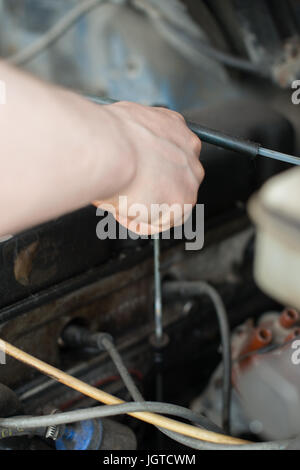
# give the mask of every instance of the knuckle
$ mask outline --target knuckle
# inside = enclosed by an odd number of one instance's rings
[[[122,101],[119,101],[116,103],[113,104],[118,104],[120,106],[128,106],[133,104],[131,103],[130,102],[125,100],[120,100]]]
[[[191,144],[195,153],[197,154],[197,156],[200,154],[202,146],[201,140],[192,132],[191,135]]]
[[[199,162],[201,169],[201,182],[205,177],[205,170],[202,164]]]
[[[197,158],[197,166],[195,167],[196,173],[195,171],[195,175],[197,178],[198,184],[200,184],[203,180],[205,176],[205,171],[200,161]]]
[[[185,120],[183,116],[179,112],[175,111],[171,111],[173,117],[178,120],[182,122],[185,122]]]

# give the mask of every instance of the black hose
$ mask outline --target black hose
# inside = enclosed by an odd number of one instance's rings
[[[163,414],[171,415],[194,421],[198,424],[202,424],[202,416],[196,416],[192,411],[182,407],[165,403],[151,402],[136,402],[132,403],[124,403],[117,405],[107,405],[94,407],[81,410],[77,410],[55,414],[32,417],[20,417],[4,418],[0,419],[0,427],[13,428],[22,428],[26,430],[37,428],[71,423],[88,419],[102,418],[122,414],[144,411],[155,412]],[[204,441],[198,441],[197,439],[185,438],[185,436],[180,436],[180,440],[176,438],[178,441],[190,446],[190,442],[193,441],[192,447],[196,449],[211,450],[284,450],[293,441],[287,440],[270,442],[230,445],[214,444]],[[199,444],[196,448],[196,440]]]
[[[181,444],[190,448],[197,450],[284,450],[288,446],[290,442],[289,440],[254,443],[239,445],[217,444],[204,441],[185,436],[181,434],[160,428],[158,428],[163,434]],[[144,400],[142,395],[135,384],[114,344],[110,338],[104,335],[99,335],[100,343],[106,350],[109,354],[115,365],[129,392],[136,402],[143,402]],[[200,426],[210,431],[222,433],[223,431],[216,425],[207,418],[201,415],[201,418],[199,415],[201,422]]]
[[[54,426],[82,421],[89,419],[101,418],[123,414],[133,413],[139,411],[145,411],[169,415],[176,416],[188,421],[193,422],[201,426],[206,425],[206,418],[203,417],[184,407],[167,403],[151,402],[144,402],[135,402],[123,403],[116,405],[104,405],[54,414],[39,416],[21,416],[6,418],[0,418],[0,428],[31,430],[50,426]]]
[[[104,347],[110,356],[116,367],[121,377],[129,392],[133,399],[137,402],[141,402],[145,401],[142,395],[134,382],[123,361],[123,360],[111,339],[106,336],[100,334],[99,339],[100,345]],[[185,442],[181,442],[181,438],[182,436],[178,433],[172,431],[166,430],[160,427],[157,427],[158,430],[168,437],[189,447],[193,448],[195,439],[189,438],[186,439]],[[221,429],[207,418],[201,415],[201,422],[200,427],[201,427],[210,431],[220,433],[224,433]],[[200,415],[197,415],[197,418],[200,418]]]
[[[170,281],[163,284],[163,294],[167,297],[173,298],[177,296],[186,298],[201,297],[205,295],[209,296],[215,307],[219,325],[222,345],[223,365],[223,400],[222,421],[223,429],[230,434],[230,421],[231,399],[231,372],[232,368],[231,361],[231,352],[230,329],[226,310],[222,299],[216,289],[207,283],[202,281]]]

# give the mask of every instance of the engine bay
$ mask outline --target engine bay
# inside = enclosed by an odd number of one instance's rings
[[[258,246],[256,225],[271,234],[269,218],[273,214],[262,192],[265,184],[295,170],[292,165],[271,159],[250,157],[203,142],[201,156],[206,176],[198,194],[198,203],[203,209],[203,226],[192,234],[199,243],[187,250],[187,239],[151,237],[100,239],[96,236],[97,225],[107,214],[101,214],[91,205],[4,239],[0,241],[0,340],[15,348],[0,361],[0,450],[110,450],[179,451],[248,446],[259,449],[299,449],[300,419],[298,412],[300,398],[298,356],[300,329],[300,305],[297,301],[299,273],[295,259],[300,247],[284,238],[291,215],[281,230],[275,233],[286,248],[296,250],[287,259],[276,244],[260,235]],[[77,1],[1,0],[0,5],[0,55],[39,77],[87,95],[112,98],[175,109],[192,121],[291,155],[300,155],[300,131],[299,108],[292,98],[300,85],[300,6],[298,1],[237,0],[177,1],[107,1],[91,7],[63,34],[43,51],[26,56],[26,47],[36,42],[76,6]],[[188,420],[198,432],[207,431],[207,440],[198,439],[188,427],[181,434],[165,421],[144,421],[142,413],[168,416],[167,403],[188,411],[170,410],[174,420]],[[131,402],[132,408],[115,415],[84,414],[84,410],[97,410],[102,392],[107,406]],[[297,198],[297,182],[294,190],[279,193],[278,200],[288,208]],[[29,418],[51,416],[54,424],[30,427]],[[290,231],[298,237],[300,215],[292,219]],[[73,412],[74,420],[63,422],[63,416]],[[294,290],[289,291],[290,277],[294,280]],[[31,356],[44,363],[34,364]]]

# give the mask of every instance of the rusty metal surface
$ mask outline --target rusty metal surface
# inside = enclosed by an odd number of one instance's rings
[[[89,327],[95,330],[99,329],[108,330],[114,334],[125,333],[133,323],[137,326],[141,325],[147,320],[147,316],[151,313],[148,308],[150,296],[151,277],[152,263],[148,261],[140,266],[127,272],[106,278],[92,285],[75,292],[46,305],[29,312],[2,325],[0,331],[1,336],[26,351],[48,362],[59,365],[59,347],[58,342],[61,332],[65,325],[73,319],[85,320]],[[19,383],[26,377],[32,376],[32,371],[8,357],[7,364],[0,369],[0,382],[5,383]]]
[[[99,241],[96,236],[96,226],[100,219],[96,215],[96,210],[90,206],[21,233],[14,237],[0,243],[0,270],[1,274],[0,293],[0,308],[10,305],[70,278],[105,263],[111,255],[109,240]]]
[[[64,363],[59,344],[60,333],[71,320],[79,320],[95,331],[108,331],[121,343],[134,343],[142,337],[150,334],[153,329],[153,260],[150,258],[127,270],[111,275],[47,304],[39,307],[10,320],[0,326],[0,336],[24,350],[50,363],[60,367],[71,366],[79,362],[79,357],[69,358],[68,362]],[[245,218],[224,226],[222,230],[207,232],[207,249],[193,254],[184,251],[184,246],[176,246],[162,254],[162,277],[168,272],[173,265],[187,277],[186,267],[191,273],[194,266],[207,265],[211,263],[210,258],[215,256],[215,247],[209,248],[210,243],[214,244],[240,230],[247,224]],[[14,386],[28,380],[34,376],[34,371],[8,357],[6,365],[0,367],[0,382]],[[169,322],[177,316],[178,312],[166,310],[164,321]],[[227,260],[223,264],[225,273],[233,259],[228,256]],[[223,258],[224,251],[220,250],[219,256]],[[197,276],[201,273],[196,269],[194,275]],[[243,236],[241,247],[245,242],[245,236]],[[226,250],[230,250],[228,244]]]

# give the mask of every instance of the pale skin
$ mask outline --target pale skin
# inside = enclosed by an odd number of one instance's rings
[[[204,178],[204,170],[199,160],[201,142],[187,127],[182,116],[175,112],[160,108],[155,108],[124,102],[102,106],[90,102],[74,93],[41,81],[0,61],[0,79],[6,83],[7,103],[0,105],[1,166],[0,177],[0,236],[15,233],[82,207],[92,202],[100,205],[111,204],[116,207],[116,217],[123,225],[128,226],[127,213],[117,206],[118,195],[127,196],[129,205],[138,202],[148,207],[152,204],[196,204],[198,188]],[[141,215],[136,231],[142,234],[152,234],[182,223],[182,214],[172,214],[165,213],[157,220],[144,219]]]

